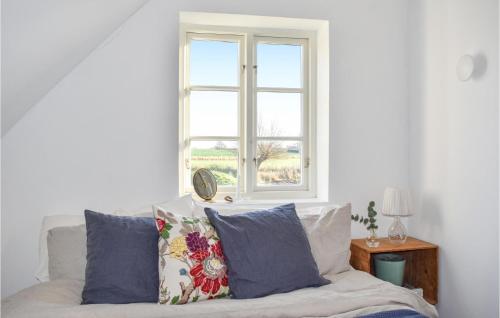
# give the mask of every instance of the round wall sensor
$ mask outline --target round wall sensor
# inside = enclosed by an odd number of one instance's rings
[[[463,55],[459,60],[457,64],[457,75],[458,79],[462,81],[466,81],[470,79],[471,78],[474,71],[474,60],[472,56],[470,55]]]

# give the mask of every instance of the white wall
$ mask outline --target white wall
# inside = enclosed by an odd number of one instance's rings
[[[153,0],[33,107],[2,139],[2,297],[34,283],[33,273],[37,265],[37,246],[40,223],[44,214],[81,213],[84,208],[103,210],[138,206],[171,198],[177,194],[177,145],[178,11],[200,11],[325,19],[330,21],[331,61],[331,155],[333,168],[330,177],[333,186],[329,197],[335,202],[352,201],[354,209],[364,213],[369,200],[376,200],[379,206],[384,186],[408,186],[407,74],[406,1],[397,0],[277,1],[258,0],[252,1],[219,0],[215,1],[157,1]],[[366,235],[360,225],[354,225],[355,235]],[[390,220],[381,217],[381,235]]]
[[[498,0],[423,0],[418,2],[410,2],[410,82],[410,182],[416,207],[416,215],[410,219],[410,233],[436,243],[440,246],[439,273],[439,310],[442,317],[498,317],[498,196],[499,192],[498,179],[498,115]],[[487,65],[479,66],[479,71],[472,80],[465,82],[458,81],[455,70],[457,61],[464,54],[472,54],[483,58]]]
[[[56,84],[61,78],[84,58],[131,14],[148,0],[92,0],[78,1],[54,0],[37,1],[29,0],[3,0],[1,4],[5,13],[2,17],[2,44],[2,77],[7,80],[2,81],[2,135],[16,123],[30,107],[34,104]]]

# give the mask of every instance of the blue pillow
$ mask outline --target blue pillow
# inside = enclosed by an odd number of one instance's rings
[[[258,211],[229,216],[224,216],[210,208],[205,208],[205,213],[220,237],[228,268],[229,287],[233,298],[242,299],[259,297],[278,293],[282,293],[306,287],[318,287],[331,282],[321,277],[311,251],[306,234],[296,213],[294,204],[288,204],[267,210]]]
[[[144,302],[158,302],[159,283],[158,264],[158,243],[159,235],[153,218],[141,217],[127,217],[108,215],[85,210],[85,214],[87,233],[87,262],[85,274],[85,284],[82,294],[82,304],[118,304]]]

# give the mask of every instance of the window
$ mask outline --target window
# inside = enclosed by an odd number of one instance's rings
[[[315,127],[314,72],[315,41],[311,32],[283,29],[271,30],[239,27],[187,25],[181,28],[180,73],[180,193],[192,192],[192,175],[198,168],[207,168],[216,176],[219,194],[224,195],[238,193],[247,198],[284,198],[288,196],[308,198],[315,197],[315,162],[316,131]]]
[[[308,82],[308,50],[307,39],[301,39],[277,37],[264,37],[254,36],[255,65],[254,82],[252,89],[254,100],[253,108],[255,116],[253,118],[254,128],[252,140],[255,140],[255,145],[252,149],[255,171],[252,171],[252,177],[256,177],[254,181],[254,190],[259,191],[280,190],[307,190],[308,178],[307,170],[309,158],[308,135],[308,116],[309,102],[307,98]]]
[[[240,158],[242,158],[242,135],[241,122],[243,118],[242,113],[244,102],[244,71],[241,67],[244,61],[244,37],[237,35],[226,35],[187,33],[186,38],[185,93],[183,106],[185,117],[184,126],[185,140],[184,151],[185,179],[186,191],[190,191],[192,175],[198,168],[205,168],[210,170],[216,178],[221,191],[226,192],[233,192],[242,184]]]

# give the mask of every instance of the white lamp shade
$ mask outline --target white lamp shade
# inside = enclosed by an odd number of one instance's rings
[[[385,189],[384,194],[382,213],[387,216],[403,216],[403,217],[411,215],[410,206],[410,202],[409,193],[396,188],[389,187]]]

